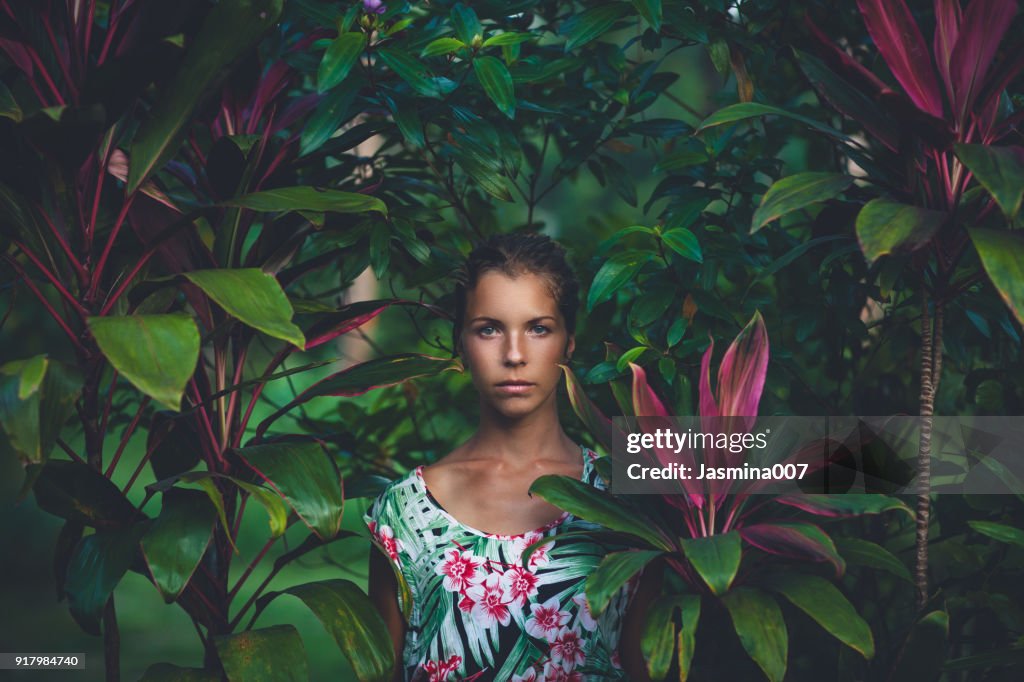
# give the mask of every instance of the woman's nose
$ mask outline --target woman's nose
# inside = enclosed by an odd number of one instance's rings
[[[526,360],[523,345],[523,340],[518,335],[510,334],[506,338],[508,339],[506,343],[505,352],[505,364],[510,365],[514,365],[525,364]]]

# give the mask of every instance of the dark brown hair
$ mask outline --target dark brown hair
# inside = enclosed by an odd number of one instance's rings
[[[570,336],[575,332],[579,290],[579,285],[575,275],[567,261],[564,249],[549,237],[533,233],[495,235],[474,248],[456,275],[454,324],[452,333],[453,355],[458,354],[460,347],[459,340],[465,317],[467,292],[473,290],[484,273],[491,271],[498,271],[510,277],[515,277],[525,274],[535,274],[544,278],[563,318]]]

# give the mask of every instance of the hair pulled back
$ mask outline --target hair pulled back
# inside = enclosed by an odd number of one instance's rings
[[[475,288],[481,276],[487,272],[496,271],[513,278],[526,274],[533,274],[544,277],[571,336],[575,331],[579,289],[578,282],[566,259],[565,250],[549,237],[534,233],[496,234],[475,247],[455,275],[455,315],[452,335],[454,355],[461,351],[460,338],[465,319],[467,293]]]

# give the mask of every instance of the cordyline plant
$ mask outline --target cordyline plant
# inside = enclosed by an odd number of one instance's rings
[[[884,81],[833,42],[808,18],[807,25],[819,58],[795,49],[797,64],[827,104],[862,128],[863,138],[852,137],[819,122],[755,102],[725,107],[703,122],[703,129],[769,113],[794,118],[837,141],[846,157],[861,167],[864,188],[851,190],[856,178],[844,173],[804,172],[778,180],[765,194],[751,224],[752,232],[787,214],[836,197],[850,189],[856,198],[868,196],[853,225],[862,251],[879,280],[894,281],[906,268],[910,285],[920,289],[921,350],[919,412],[922,418],[919,443],[916,560],[915,581],[919,608],[928,602],[928,533],[930,514],[930,460],[931,420],[942,369],[942,341],[944,310],[953,299],[987,278],[1020,324],[1024,322],[1024,292],[1021,288],[1024,239],[1010,229],[1016,225],[1024,193],[1024,147],[1018,146],[1021,112],[1015,112],[1007,91],[1024,68],[1020,31],[1009,30],[1018,12],[1015,0],[971,0],[963,10],[958,0],[935,0],[935,25],[931,51],[904,0],[858,0],[858,6],[874,46],[897,83]]]
[[[652,561],[663,560],[690,588],[684,593],[662,595],[648,616],[641,645],[652,679],[664,679],[675,662],[680,680],[687,680],[694,657],[697,628],[706,599],[721,600],[743,647],[772,682],[784,679],[788,650],[787,628],[775,595],[785,598],[843,643],[870,659],[875,651],[872,631],[841,592],[828,579],[798,569],[792,559],[829,563],[838,578],[845,570],[845,562],[828,533],[818,525],[790,517],[795,509],[826,518],[842,518],[894,510],[910,511],[900,501],[881,495],[754,495],[764,481],[689,480],[680,494],[660,495],[661,505],[650,514],[614,496],[561,476],[544,476],[530,490],[563,509],[614,531],[613,539],[634,547],[609,554],[586,583],[590,609],[599,614],[618,590]],[[755,315],[728,348],[717,375],[717,397],[711,388],[710,369],[714,343],[703,353],[699,391],[700,417],[705,424],[721,425],[725,419],[738,431],[753,425],[764,384],[769,356],[766,330],[760,314]],[[644,369],[632,363],[632,410],[641,431],[649,433],[669,424],[670,413],[648,383]],[[615,426],[584,393],[571,372],[566,368],[567,384],[574,410],[595,437],[610,450]],[[738,455],[710,447],[702,454],[705,467],[738,466]],[[880,546],[862,542],[869,552],[899,562]],[[653,451],[653,461],[667,462],[670,452]],[[697,462],[695,453],[683,451],[691,467]],[[765,560],[763,553],[779,560]]]
[[[280,416],[318,396],[348,396],[448,369],[452,361],[417,355],[390,356],[356,365],[313,384],[271,415],[258,407],[268,382],[330,363],[326,359],[287,368],[288,361],[356,329],[392,305],[419,304],[391,299],[338,306],[285,293],[324,265],[351,259],[366,266],[369,234],[389,216],[385,202],[359,189],[345,167],[324,189],[296,185],[300,135],[294,131],[320,100],[293,92],[304,76],[284,58],[302,54],[318,35],[280,34],[277,59],[262,61],[252,49],[282,14],[282,0],[222,0],[216,3],[29,3],[0,0],[0,135],[5,155],[0,177],[0,257],[62,332],[73,352],[68,363],[42,354],[0,365],[0,424],[26,467],[25,495],[31,488],[41,508],[64,519],[54,555],[58,592],[83,630],[104,637],[107,680],[119,679],[119,639],[113,591],[128,569],[139,572],[189,615],[205,648],[204,669],[187,671],[165,663],[151,667],[144,679],[253,679],[254,675],[301,675],[307,662],[294,626],[252,629],[259,613],[279,594],[297,595],[322,620],[362,680],[389,679],[393,656],[384,625],[360,588],[346,580],[328,580],[268,593],[269,582],[296,557],[352,534],[340,530],[343,502],[341,475],[324,437],[294,436],[271,430]],[[269,538],[244,568],[232,570],[244,511],[253,502],[269,517]],[[265,579],[254,589],[246,582],[290,526],[308,527],[308,537],[276,558]],[[130,475],[119,469],[132,437],[147,432],[145,452]],[[126,496],[148,466],[155,480],[138,507]],[[71,415],[81,434],[81,449],[65,439]],[[316,230],[335,240],[309,244]],[[49,457],[57,445],[68,459]]]

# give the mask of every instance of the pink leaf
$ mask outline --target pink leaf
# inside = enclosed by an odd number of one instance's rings
[[[699,385],[699,403],[700,415],[704,418],[718,417],[720,413],[718,405],[711,388],[710,383],[710,363],[714,347],[714,342],[711,338],[711,342],[702,357]]]
[[[807,16],[805,20],[805,24],[822,50],[819,54],[835,71],[859,88],[867,91],[872,96],[883,91],[892,89],[870,71],[839,47]]]
[[[739,533],[748,543],[768,553],[794,558],[829,562],[834,566],[837,578],[841,576],[845,571],[845,562],[838,553],[831,538],[818,526],[805,523],[764,523],[740,528]]]
[[[950,61],[961,23],[962,15],[959,0],[935,0],[936,29],[934,34],[933,45],[934,56],[940,74],[945,84],[947,95],[950,102],[954,101],[954,91],[952,85],[950,73]]]
[[[614,434],[618,430],[621,437],[621,442],[625,443],[625,435],[621,433],[609,418],[590,399],[583,390],[578,380],[568,366],[562,365],[570,402],[574,410],[589,431],[608,452],[612,452]]]
[[[730,345],[724,357],[718,373],[718,409],[720,416],[746,416],[753,417],[757,415],[759,402],[764,386],[769,356],[769,348],[768,339],[762,316],[757,311],[751,320]],[[701,403],[703,409],[704,401],[702,396]]]
[[[930,56],[920,30],[903,0],[858,0],[858,6],[871,36],[897,81],[901,84],[915,105],[922,110],[938,118],[943,117],[943,107]]]
[[[973,0],[967,7],[952,54],[950,67],[954,96],[954,113],[962,128],[972,107],[982,88],[996,51],[1017,11],[1016,0]]]

